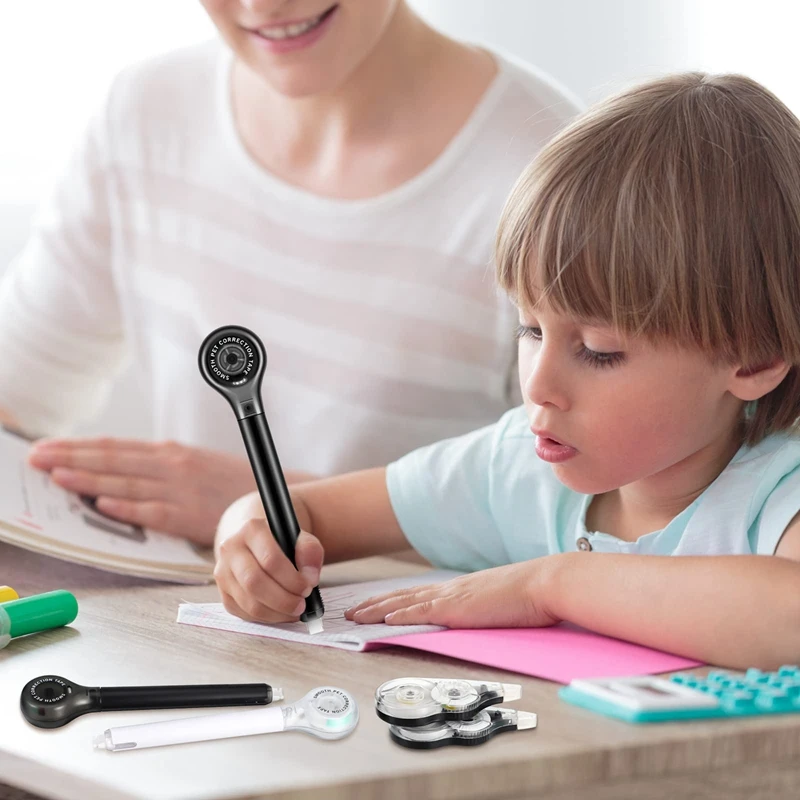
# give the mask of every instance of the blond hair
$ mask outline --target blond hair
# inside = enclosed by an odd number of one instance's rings
[[[703,350],[714,360],[754,369],[784,359],[792,368],[779,386],[761,399],[745,421],[745,441],[753,445],[772,432],[798,429],[800,416],[800,122],[771,92],[744,76],[685,73],[662,78],[634,88],[598,104],[553,139],[518,180],[503,210],[496,241],[497,278],[516,303],[533,308],[541,300],[577,318],[610,324],[627,335]]]

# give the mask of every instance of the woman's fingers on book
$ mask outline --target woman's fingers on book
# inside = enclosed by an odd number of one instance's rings
[[[245,459],[210,450],[193,447],[174,442],[143,442],[105,437],[93,439],[63,439],[37,443],[28,450],[27,459],[32,466],[49,472],[53,481],[67,490],[93,497],[119,498],[124,513],[138,515],[136,522],[161,533],[165,533],[205,545],[211,544],[221,516],[232,503],[253,487],[252,471]],[[112,514],[121,518],[121,510]]]
[[[169,453],[168,446],[157,443],[140,443],[134,447],[126,440],[100,438],[93,440],[52,440],[47,444],[37,442],[32,445],[28,454],[28,461],[32,466],[42,469],[52,469],[57,467],[85,470],[102,474],[119,474],[162,478],[166,470],[165,455]]]

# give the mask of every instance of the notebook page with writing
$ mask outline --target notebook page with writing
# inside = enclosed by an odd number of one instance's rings
[[[360,625],[343,618],[345,609],[369,597],[407,587],[441,582],[461,574],[447,571],[430,571],[421,575],[321,589],[326,611],[324,619],[325,633],[310,636],[302,623],[288,623],[273,625],[249,623],[227,613],[221,604],[181,604],[177,622],[260,636],[354,651],[365,651],[393,645],[417,649],[492,667],[566,683],[577,678],[644,675],[696,667],[702,662],[599,634],[565,622],[550,628],[448,629],[431,625],[410,626]]]
[[[385,624],[361,625],[344,618],[344,610],[370,597],[409,587],[442,582],[462,574],[454,571],[437,570],[418,575],[321,589],[325,609],[323,633],[312,635],[308,634],[304,623],[263,624],[247,622],[226,612],[221,603],[192,604],[183,602],[179,607],[177,622],[187,624],[259,636],[355,651],[367,650],[371,642],[391,637],[432,632],[445,630],[442,626],[429,625],[389,626]]]

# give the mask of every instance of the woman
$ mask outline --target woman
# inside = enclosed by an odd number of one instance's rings
[[[120,367],[133,357],[151,398],[157,443],[110,439],[54,440],[33,448],[30,461],[66,488],[98,497],[96,508],[119,519],[209,544],[222,510],[254,486],[235,421],[218,396],[202,383],[195,359],[204,335],[222,324],[242,324],[259,334],[269,351],[263,401],[289,481],[382,464],[417,446],[487,424],[516,400],[510,395],[514,313],[494,289],[488,267],[495,224],[507,192],[524,165],[576,110],[574,102],[548,78],[498,55],[451,40],[422,22],[402,0],[203,0],[223,40],[192,47],[128,68],[117,78],[50,202],[44,207],[30,242],[5,279],[0,294],[0,327],[5,345],[0,367],[0,407],[26,430],[53,435],[92,415]]]

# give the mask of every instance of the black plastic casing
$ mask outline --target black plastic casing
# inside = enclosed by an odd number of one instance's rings
[[[444,737],[437,740],[423,741],[406,739],[399,735],[390,727],[390,736],[393,741],[402,746],[410,749],[425,750],[437,749],[446,746],[464,746],[469,747],[482,745],[496,735],[517,730],[517,724],[503,718],[501,712],[489,709],[489,714],[491,721],[491,726],[481,734],[474,736],[449,736],[445,733]]]
[[[86,687],[58,676],[48,675],[31,680],[22,690],[20,704],[23,716],[34,726],[42,728],[58,728],[86,713],[119,710],[218,707],[264,705],[271,703],[273,698],[272,687],[265,683],[249,684],[213,684],[111,687]],[[60,686],[61,694],[53,697],[52,686]],[[50,689],[49,696],[44,696],[40,690],[43,685]]]
[[[423,717],[415,718],[404,718],[391,715],[378,708],[375,709],[378,717],[389,724],[407,728],[421,727],[432,724],[438,724],[450,721],[469,720],[482,710],[493,705],[503,702],[503,696],[497,692],[489,691],[483,693],[478,701],[467,709],[459,711],[445,710]]]

